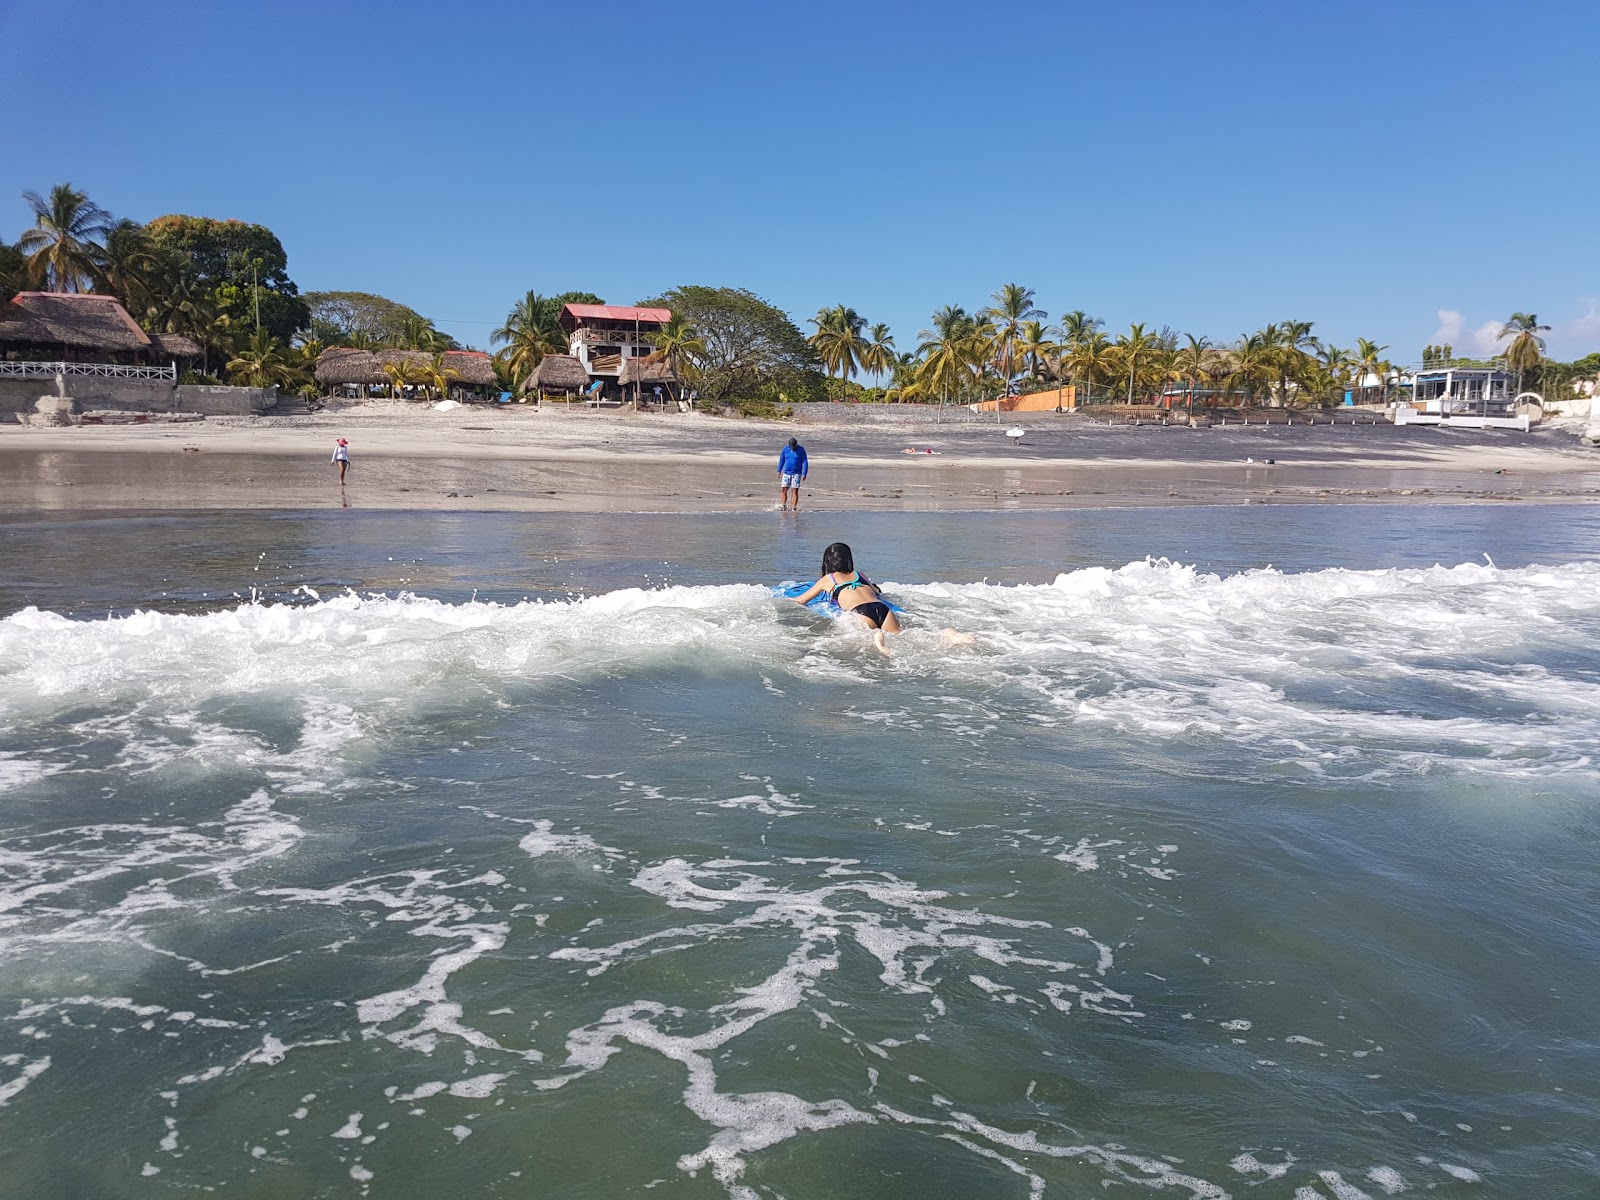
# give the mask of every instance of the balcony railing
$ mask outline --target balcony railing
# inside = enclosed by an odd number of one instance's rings
[[[64,377],[93,377],[118,379],[176,381],[177,373],[175,366],[126,365],[122,364],[69,362],[44,362],[13,360],[0,360],[0,378],[27,379],[54,379],[58,374]]]

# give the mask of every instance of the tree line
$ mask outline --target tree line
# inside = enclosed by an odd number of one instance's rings
[[[982,306],[945,305],[934,312],[913,347],[899,348],[890,329],[841,304],[818,310],[806,335],[785,312],[746,289],[697,285],[676,287],[640,304],[671,309],[672,321],[652,336],[654,360],[667,362],[680,382],[709,401],[765,405],[825,399],[963,404],[1012,391],[1072,385],[1081,404],[1099,401],[1309,405],[1333,403],[1374,379],[1381,399],[1391,396],[1402,369],[1386,357],[1389,347],[1364,337],[1346,349],[1315,336],[1310,321],[1278,321],[1224,344],[1139,322],[1114,335],[1084,309],[1069,311],[1052,324],[1032,289],[1008,282]],[[316,393],[312,373],[318,356],[329,346],[422,351],[432,356],[434,371],[402,363],[393,386],[447,384],[442,353],[461,347],[417,311],[384,297],[354,291],[300,293],[287,271],[287,256],[277,236],[260,224],[173,214],[142,223],[115,217],[69,183],[43,194],[23,193],[35,219],[12,246],[0,241],[0,303],[21,289],[114,294],[147,332],[186,335],[201,348],[201,362],[189,377]],[[543,356],[568,352],[559,316],[565,303],[604,303],[593,292],[571,291],[548,296],[529,290],[491,335],[497,378],[506,391],[524,390]],[[1517,373],[1517,385],[1554,390],[1600,369],[1597,355],[1568,365],[1550,361],[1538,316],[1517,311],[1503,325],[1504,352],[1487,361]],[[1460,363],[1450,347],[1427,347],[1425,364]]]

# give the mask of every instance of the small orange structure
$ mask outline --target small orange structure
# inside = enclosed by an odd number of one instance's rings
[[[976,412],[995,412],[997,407],[1004,412],[1071,411],[1077,408],[1075,385],[1064,385],[1059,387],[1015,396],[1009,396],[974,403],[969,407]]]

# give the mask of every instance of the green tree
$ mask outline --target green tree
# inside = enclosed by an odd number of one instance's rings
[[[6,304],[18,292],[26,288],[26,259],[20,250],[13,246],[0,242],[0,305]]]
[[[1142,364],[1158,347],[1157,341],[1146,329],[1143,323],[1130,324],[1129,332],[1119,336],[1114,344],[1127,377],[1127,404],[1132,405],[1136,377]]]
[[[1035,291],[1014,283],[1008,283],[991,295],[992,304],[980,312],[979,317],[991,323],[994,328],[993,338],[996,363],[1001,379],[1003,392],[1008,390],[1015,371],[1016,347],[1025,322],[1045,319],[1048,314],[1034,305]]]
[[[1086,359],[1093,360],[1098,357],[1098,347],[1093,353],[1085,354],[1087,348],[1103,325],[1100,319],[1089,315],[1082,310],[1074,310],[1061,317],[1063,360],[1070,364],[1082,363]],[[1079,386],[1080,378],[1078,367],[1072,366],[1074,390]]]
[[[865,345],[862,335],[867,323],[855,310],[842,304],[828,308],[820,309],[816,317],[808,320],[818,331],[807,339],[831,377],[835,373],[839,376],[841,396],[847,378],[853,376],[861,364],[861,355]]]
[[[1354,354],[1356,372],[1363,384],[1366,377],[1374,375],[1378,377],[1382,400],[1387,401],[1388,377],[1393,367],[1383,356],[1388,347],[1365,338],[1358,338]]]
[[[431,381],[425,369],[403,354],[383,364],[383,370],[390,382],[390,396],[395,399],[402,399],[402,388],[427,384]]]
[[[949,401],[953,392],[958,399],[967,392],[978,377],[983,359],[987,356],[989,335],[993,327],[969,314],[960,305],[947,305],[932,313],[932,329],[919,331],[917,354],[921,362],[917,380],[920,394],[939,397],[941,405]]]
[[[1536,314],[1515,312],[1502,327],[1499,337],[1512,339],[1505,352],[1507,367],[1517,373],[1517,393],[1521,394],[1523,376],[1526,370],[1537,367],[1542,359],[1546,346],[1545,339],[1541,335],[1550,331],[1551,326],[1539,324]]]
[[[564,303],[579,303],[585,301],[565,301],[558,297],[546,297],[529,290],[511,309],[503,325],[491,334],[491,343],[504,345],[494,356],[505,365],[518,390],[524,388],[540,361],[548,354],[566,354],[569,348],[567,336],[559,322]]]
[[[406,305],[371,293],[343,291],[306,292],[301,296],[310,311],[304,335],[332,346],[350,346],[353,338],[366,337],[368,345],[394,344],[410,322],[419,322],[428,327],[433,327],[422,315]]]
[[[422,368],[421,374],[425,381],[434,391],[436,396],[442,399],[448,395],[450,385],[461,378],[460,372],[453,367],[445,365],[446,354],[443,349],[433,353],[428,361]]]
[[[245,386],[261,388],[292,382],[293,370],[283,345],[262,328],[253,331],[245,343],[227,363],[226,368],[231,382]]]
[[[155,288],[159,279],[158,256],[141,225],[125,218],[114,222],[107,229],[96,272],[96,285],[116,297],[131,314],[144,314],[156,300]]]
[[[706,343],[683,315],[674,313],[656,333],[647,336],[654,348],[650,360],[666,363],[679,384],[681,397],[684,385],[697,386],[699,366],[706,352]]]
[[[310,324],[310,310],[287,273],[287,256],[278,238],[266,227],[245,222],[174,214],[156,218],[144,227],[154,247],[180,255],[197,284],[213,294],[219,309],[236,329],[253,328],[258,325],[284,344]]]
[[[53,186],[47,198],[30,191],[22,195],[34,214],[35,224],[21,235],[16,246],[26,258],[28,280],[32,287],[58,292],[76,292],[90,290],[99,269],[103,248],[100,242],[112,224],[110,215],[69,183]]]
[[[1016,342],[1016,351],[1029,379],[1038,382],[1050,367],[1053,357],[1059,350],[1059,346],[1052,339],[1057,331],[1040,320],[1027,320],[1022,323]]]
[[[893,369],[896,359],[894,340],[889,325],[882,323],[872,324],[860,354],[860,362],[862,369],[880,380]]]
[[[1214,359],[1213,350],[1208,339],[1185,334],[1186,344],[1178,350],[1174,366],[1175,373],[1186,385],[1187,408],[1192,414],[1194,394],[1198,388],[1200,380],[1209,376]]]
[[[1267,327],[1273,332],[1271,337],[1265,330],[1240,337],[1229,353],[1229,372],[1225,380],[1229,389],[1242,391],[1247,401],[1254,402],[1263,383],[1269,388],[1278,364],[1277,352],[1280,348],[1275,327]]]
[[[663,307],[686,320],[705,345],[698,373],[700,393],[708,400],[817,399],[826,394],[820,359],[789,316],[746,289],[687,285],[671,289],[659,297],[641,302],[646,306]]]

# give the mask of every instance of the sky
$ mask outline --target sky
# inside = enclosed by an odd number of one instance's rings
[[[1315,334],[1343,347],[1371,337],[1405,363],[1434,341],[1484,353],[1511,311],[1536,312],[1559,359],[1600,351],[1599,3],[1331,2],[910,3],[502,2],[155,0],[0,1],[0,232],[10,242],[33,220],[20,193],[70,181],[117,215],[142,220],[173,212],[261,222],[280,236],[300,290],[371,291],[412,306],[466,344],[482,347],[522,293],[587,290],[624,305],[691,283],[745,287],[789,312],[801,326],[819,307],[847,303],[910,350],[938,306],[980,307],[1007,281],[1030,287],[1051,317],[1083,308],[1116,332],[1136,321],[1225,342],[1274,320],[1312,320]]]

